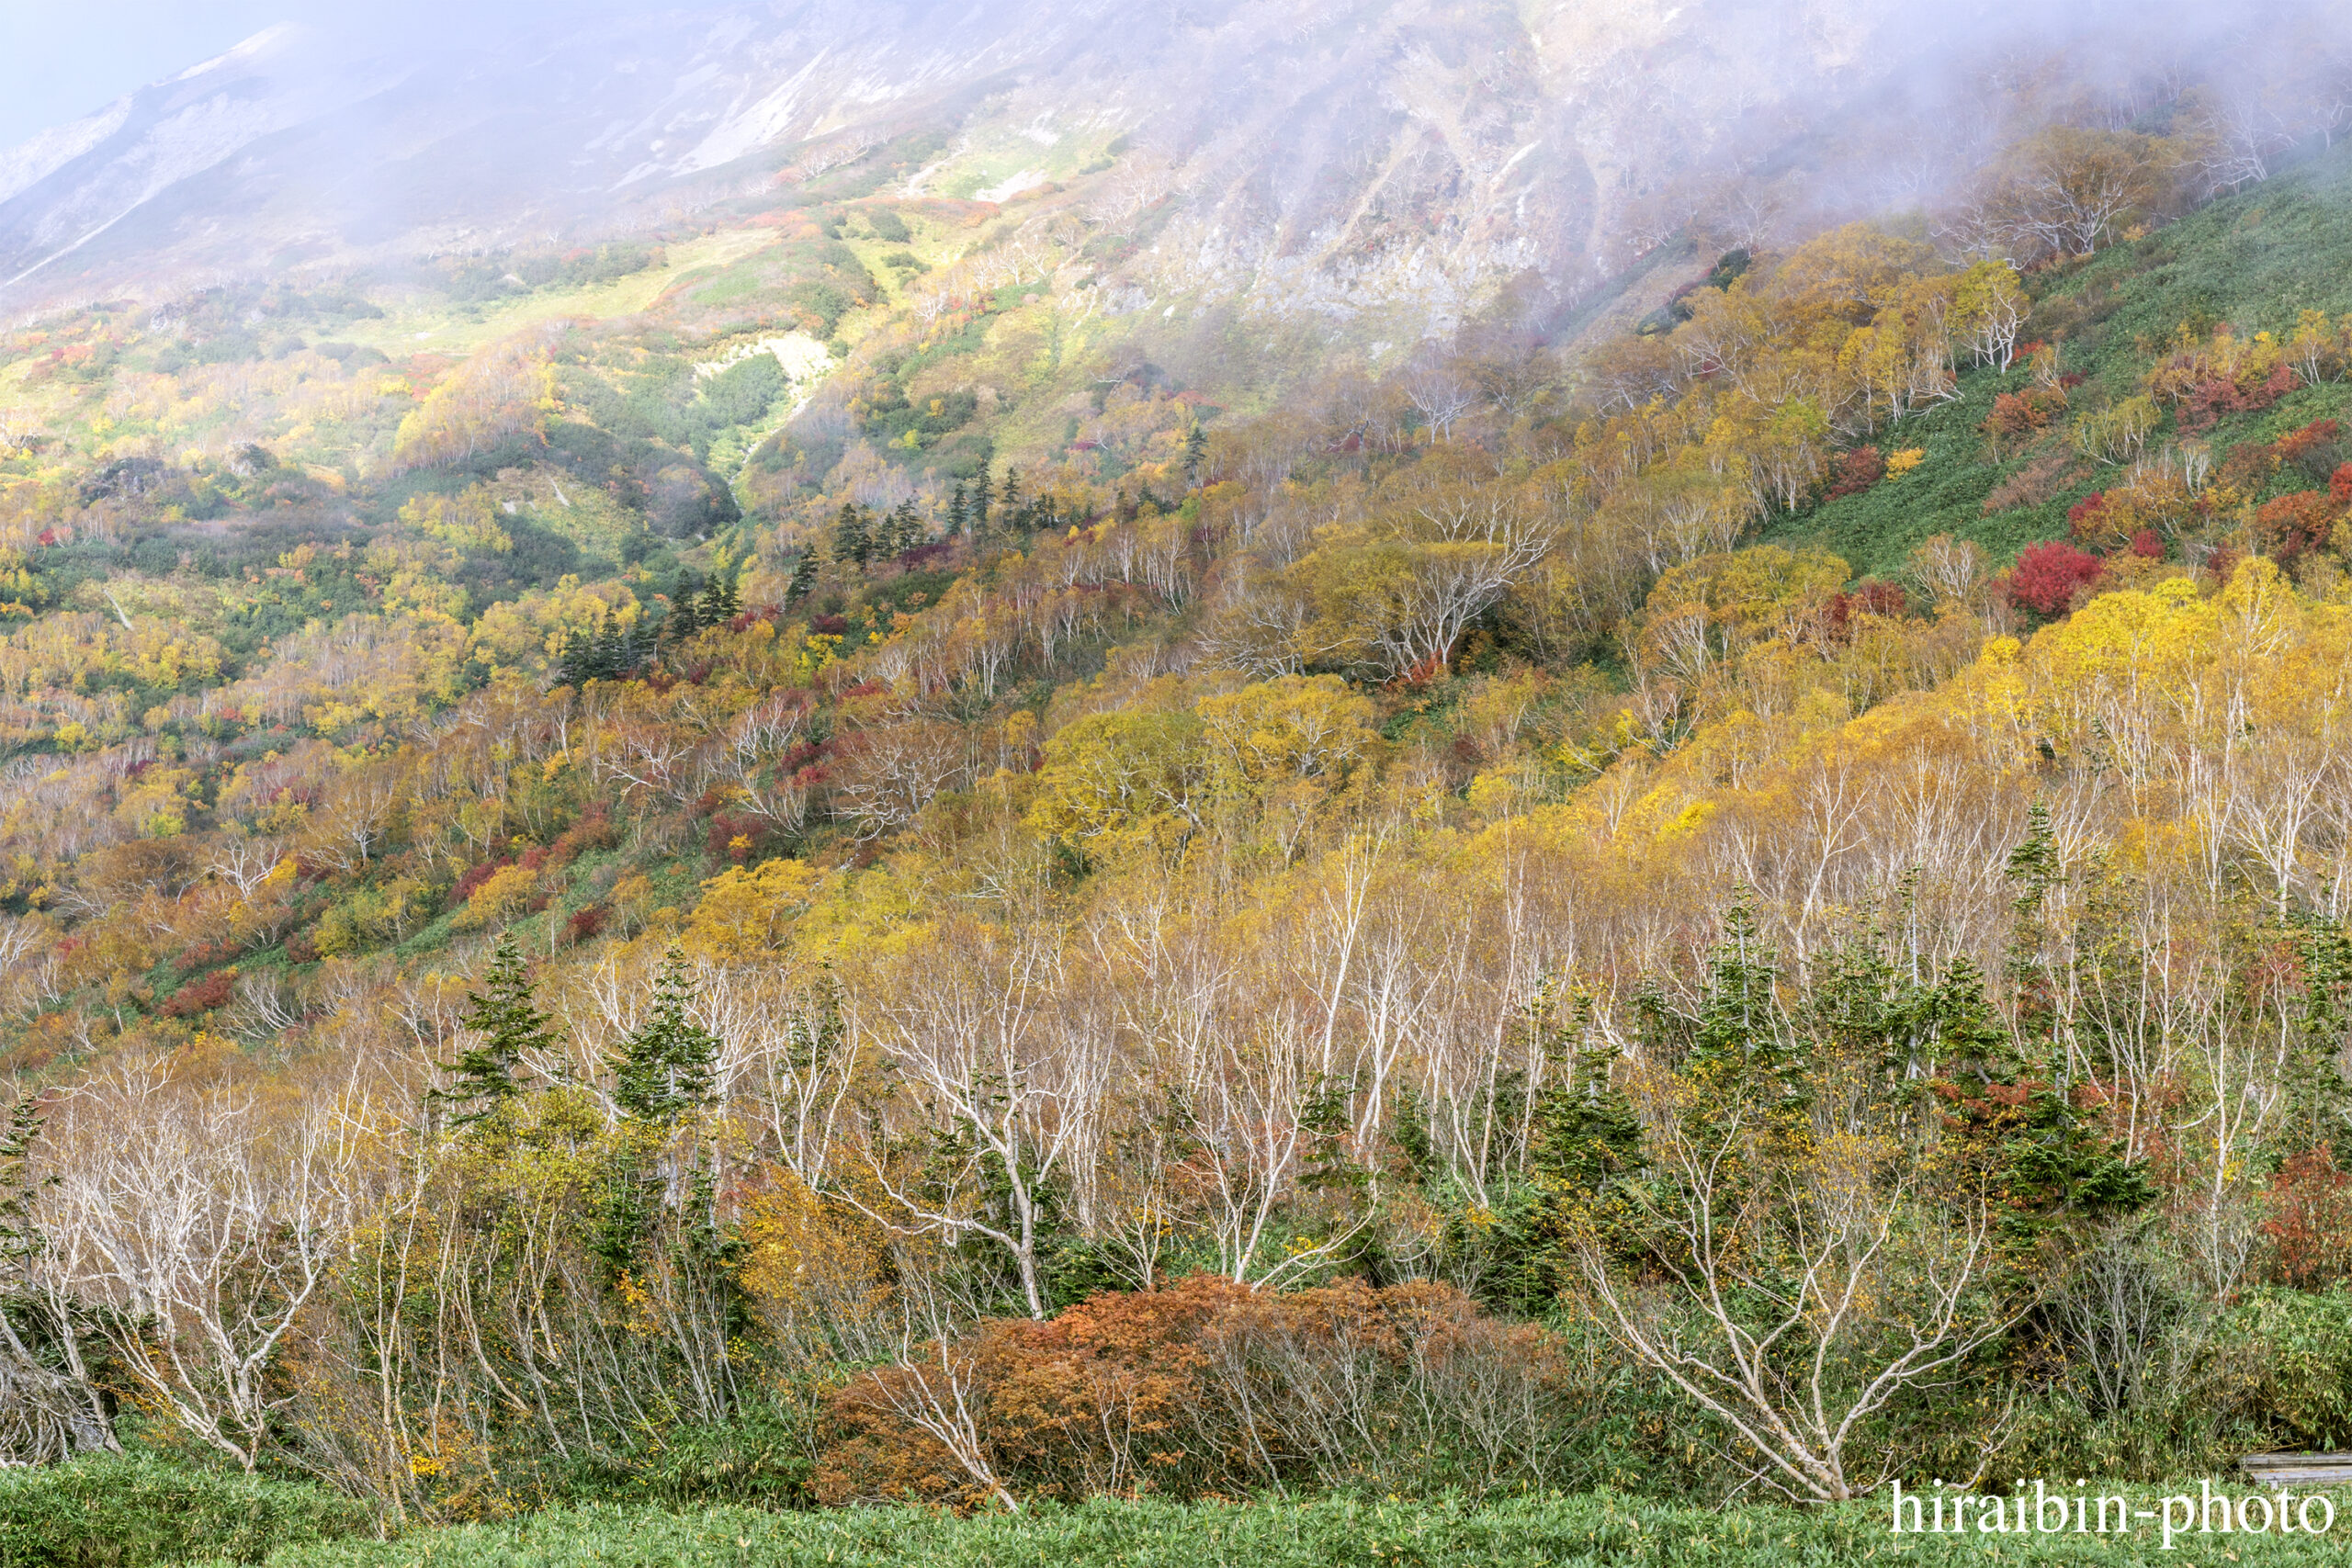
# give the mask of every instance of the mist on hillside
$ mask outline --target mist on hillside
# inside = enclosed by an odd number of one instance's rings
[[[1998,148],[2049,120],[2121,127],[2177,111],[2186,85],[2242,163],[2342,119],[2345,52],[2331,36],[2344,8],[2004,3],[1922,7],[1892,0],[1587,4],[1505,9],[1449,0],[1175,0],[1142,6],[1091,1],[555,7],[522,0],[492,7],[289,5],[284,26],[0,155],[0,302],[20,310],[427,256],[553,247],[755,218],[815,174],[898,148],[877,194],[978,197],[1140,243],[1102,278],[1107,308],[1137,310],[1178,292],[1239,311],[1338,322],[1379,314],[1406,334],[1446,331],[1511,287],[1521,307],[1572,310],[1661,243],[1749,248],[1850,215],[1946,209]]]

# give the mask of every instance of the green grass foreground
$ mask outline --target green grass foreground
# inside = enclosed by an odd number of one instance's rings
[[[331,1539],[369,1528],[368,1509],[320,1486],[268,1480],[179,1463],[159,1455],[95,1456],[56,1466],[0,1469],[0,1568],[142,1568],[211,1557],[223,1562],[257,1562],[280,1547]]]
[[[1601,1494],[1487,1503],[1368,1503],[1340,1499],[1230,1506],[1106,1502],[965,1519],[898,1508],[777,1515],[727,1507],[688,1514],[604,1506],[543,1513],[506,1523],[414,1532],[390,1542],[355,1540],[288,1546],[268,1556],[269,1568],[603,1568],[637,1564],[756,1568],[1541,1568],[1604,1563],[1844,1564],[1891,1560],[1918,1563],[2165,1563],[2220,1568],[2352,1562],[2352,1497],[2338,1497],[2339,1518],[2330,1537],[2186,1537],[2165,1554],[2152,1524],[2127,1540],[2080,1536],[1892,1538],[1883,1501],[1810,1513],[1770,1505],[1718,1510],[1673,1506]]]

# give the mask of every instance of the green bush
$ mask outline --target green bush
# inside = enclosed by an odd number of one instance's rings
[[[51,1467],[0,1470],[0,1568],[133,1568],[206,1558],[254,1563],[280,1547],[326,1540],[359,1530],[369,1522],[364,1508],[322,1488],[188,1466],[152,1455],[95,1456]]]
[[[2312,1293],[2281,1287],[2264,1287],[2251,1292],[2224,1320],[2214,1348],[2226,1376],[2245,1391],[2241,1398],[2247,1415],[2262,1425],[2280,1449],[2337,1450],[2352,1442],[2352,1296],[2342,1289]]]
[[[722,1504],[781,1509],[809,1505],[815,1437],[808,1410],[779,1398],[753,1398],[734,1421],[723,1425],[683,1425],[632,1453],[604,1462],[582,1461],[559,1480],[570,1501],[650,1505],[673,1508]]]

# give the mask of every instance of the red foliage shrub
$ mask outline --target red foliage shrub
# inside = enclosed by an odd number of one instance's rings
[[[2270,444],[2270,449],[2278,463],[2301,468],[2315,479],[2324,477],[2336,466],[2335,453],[2342,433],[2341,423],[2334,418],[2324,418],[2312,422]]]
[[[568,919],[563,929],[563,939],[570,945],[592,940],[602,933],[610,913],[605,906],[593,905],[576,911]]]
[[[239,952],[239,944],[232,938],[223,937],[216,940],[200,941],[193,944],[175,960],[175,966],[184,970],[200,969],[225,963]]]
[[[2020,437],[2047,427],[2068,402],[2062,389],[2032,387],[2018,393],[1996,394],[1992,411],[1979,427],[1986,434],[1996,439]]]
[[[711,855],[741,863],[756,852],[772,837],[773,826],[766,819],[741,813],[722,811],[711,817],[708,829],[707,851]]]
[[[617,834],[602,802],[593,806],[570,828],[558,837],[551,848],[558,863],[567,863],[590,850],[609,848],[617,843]]]
[[[2180,430],[2192,433],[2211,428],[2228,413],[2267,410],[2297,387],[2299,379],[2292,367],[2281,364],[2262,380],[2243,384],[2222,377],[2197,381],[2180,400],[2177,412]]]
[[[2011,602],[2046,617],[2058,615],[2068,607],[2076,590],[2097,579],[2102,568],[2098,558],[2061,541],[2052,541],[2026,547],[2007,580]]]
[[[2101,518],[2108,508],[2107,492],[2096,491],[2076,502],[2067,511],[2070,536],[2078,542],[2098,536],[2106,531]]]
[[[2281,1282],[2305,1290],[2352,1275],[2352,1173],[2337,1168],[2331,1151],[2324,1146],[2288,1157],[2272,1179],[2268,1195],[2271,1215],[2259,1227],[2273,1246],[2273,1272]]]
[[[2162,559],[2167,552],[2164,539],[2153,529],[2144,528],[2138,531],[2132,539],[2129,547],[2132,554],[2144,558]]]
[[[232,995],[235,971],[222,968],[193,980],[179,988],[162,1007],[161,1011],[164,1017],[179,1019],[214,1010],[226,1005]]]
[[[1860,493],[1868,491],[1883,478],[1885,468],[1883,455],[1874,446],[1865,446],[1843,454],[1836,462],[1826,496],[1831,499]]]
[[[512,856],[504,856],[476,863],[461,874],[448,895],[447,908],[455,908],[462,905],[495,873],[515,863]]]
[[[1909,612],[1908,595],[1899,585],[1871,579],[1860,584],[1851,592],[1834,594],[1827,604],[1827,617],[1832,637],[1841,638],[1848,635],[1852,618],[1858,615],[1887,619],[1901,617]]]
[[[2336,468],[2330,479],[2330,493],[2333,499],[2341,503],[2352,503],[2352,462],[2347,462]]]
[[[2256,513],[2253,534],[2262,552],[2282,562],[2289,561],[2325,543],[2330,538],[2339,512],[2330,493],[2310,490],[2278,497],[2262,505]]]

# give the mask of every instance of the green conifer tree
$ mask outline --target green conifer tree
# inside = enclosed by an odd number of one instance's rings
[[[577,690],[585,683],[586,646],[578,627],[567,628],[557,656],[558,676],[560,682]]]
[[[503,934],[480,989],[469,992],[460,1023],[479,1038],[447,1066],[452,1081],[435,1097],[453,1111],[448,1122],[454,1126],[471,1125],[522,1091],[515,1076],[525,1052],[551,1048],[556,1039],[548,1017],[537,1009],[523,958],[513,933]]]
[[[905,501],[890,515],[890,554],[901,554],[923,544],[924,528],[911,501]]]
[[[1188,491],[1198,488],[1205,464],[1206,437],[1204,427],[1196,421],[1188,433],[1184,446],[1183,471]]]
[[[691,638],[700,631],[707,623],[697,596],[690,592],[680,592],[662,625],[662,641],[673,648]]]
[[[56,1175],[35,1177],[30,1156],[41,1132],[38,1094],[20,1095],[10,1109],[4,1132],[0,1132],[0,1269],[12,1279],[20,1276],[28,1262],[41,1252],[46,1244],[34,1213],[40,1191],[62,1179]]]
[[[2289,923],[2302,984],[2300,994],[2287,998],[2287,1024],[2291,1043],[2281,1077],[2287,1099],[2281,1141],[2301,1146],[2295,1152],[2328,1148],[2337,1169],[2352,1169],[2352,1083],[2347,1083],[2343,1065],[2346,1033],[2352,1033],[2352,930],[2338,919],[2299,915]]]
[[[845,502],[836,516],[833,532],[833,546],[836,558],[854,562],[862,567],[872,558],[875,548],[870,520],[866,513],[854,502]]]
[[[1688,1066],[1722,1089],[1742,1084],[1770,1090],[1767,1098],[1784,1106],[1803,1098],[1802,1050],[1792,1021],[1780,999],[1778,954],[1763,939],[1752,895],[1742,893],[1725,912],[1721,936],[1710,960],[1707,986],[1697,1014],[1678,1022],[1688,1042]]]
[[[804,549],[797,559],[786,592],[786,602],[797,602],[806,597],[815,587],[818,576],[817,554],[813,549]]]
[[[657,978],[650,1014],[611,1057],[616,1076],[615,1100],[624,1111],[647,1122],[668,1123],[706,1104],[711,1099],[718,1043],[715,1035],[692,1020],[687,1010],[692,992],[683,955],[673,947],[668,952]]]

